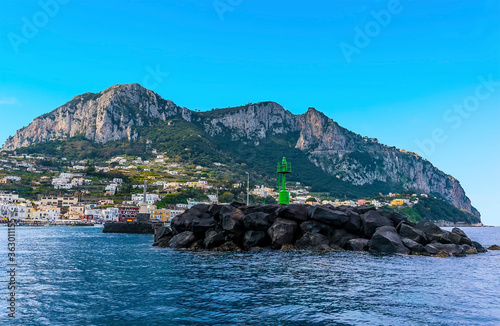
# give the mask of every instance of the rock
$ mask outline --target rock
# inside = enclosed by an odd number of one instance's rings
[[[356,239],[351,239],[347,242],[346,247],[347,250],[356,251],[368,251],[369,247],[369,244],[370,240],[362,238],[354,238]]]
[[[193,211],[189,210],[173,218],[171,222],[171,226],[173,234],[176,235],[186,231],[192,231],[192,225],[194,220],[200,218]]]
[[[378,210],[379,213],[387,218],[391,221],[392,221],[393,225],[396,226],[402,222],[407,222],[407,217],[397,212],[390,211],[384,210]]]
[[[244,215],[242,211],[230,205],[222,207],[222,208],[219,214],[222,222],[222,228],[226,231],[233,234],[238,235],[242,233],[244,229],[244,225],[243,221],[244,219]]]
[[[428,242],[424,232],[407,224],[401,223],[399,229],[399,233],[402,238],[406,238],[423,245],[427,244]]]
[[[344,227],[348,232],[353,233],[357,233],[361,231],[361,218],[359,214],[353,211],[350,211],[346,214],[348,215],[348,219],[344,226]]]
[[[352,211],[356,212],[356,213],[360,214],[360,215],[372,210],[376,210],[376,207],[374,206],[358,206],[353,208],[352,207]]]
[[[204,234],[208,229],[214,228],[217,224],[216,220],[210,215],[206,213],[204,214],[203,214],[201,218],[195,219],[193,220],[192,227],[192,231],[197,234],[200,233]]]
[[[245,203],[237,202],[233,202],[229,205],[236,208],[242,208],[246,206]]]
[[[159,228],[155,230],[155,233],[153,246],[157,246],[162,248],[164,247],[168,247],[170,239],[171,240],[173,236],[173,235],[172,231],[168,228],[162,226],[162,227]]]
[[[349,240],[354,239],[359,237],[355,235],[348,232],[344,229],[334,229],[330,237],[330,243],[337,246],[341,248],[344,248]]]
[[[230,241],[226,242],[220,246],[213,249],[213,251],[225,252],[232,251],[241,251],[241,247],[240,249],[237,245]]]
[[[265,231],[258,231],[250,230],[245,233],[244,238],[244,245],[248,248],[255,247],[263,243],[266,235]]]
[[[196,205],[195,205],[189,209],[189,212],[193,213],[195,215],[201,216],[202,214],[207,213],[210,206],[209,204],[198,204]]]
[[[440,251],[434,255],[434,257],[443,258],[445,258],[450,257],[450,253],[447,252],[447,251],[441,250],[443,251]]]
[[[446,237],[446,232],[433,223],[429,221],[425,220],[423,220],[418,223],[417,222],[416,228],[424,232],[428,241],[436,241],[444,243],[453,243]]]
[[[282,205],[274,204],[270,205],[260,205],[248,206],[242,209],[245,215],[247,215],[251,213],[261,212],[267,214],[268,214],[268,218],[271,223],[273,223],[277,216],[276,215],[276,210],[283,206]]]
[[[211,204],[209,207],[207,212],[216,220],[219,220],[219,215],[220,211],[223,206],[224,205],[215,204]]]
[[[424,246],[421,244],[411,239],[407,238],[401,238],[401,240],[405,247],[406,247],[412,251],[417,253],[424,252]]]
[[[488,247],[488,250],[500,250],[500,246],[496,245],[490,245],[492,246]]]
[[[245,215],[243,220],[244,224],[245,227],[250,230],[257,230],[266,231],[272,224],[269,219],[269,214],[268,214],[261,212],[256,212]]]
[[[185,231],[183,232],[178,234],[173,237],[169,242],[169,246],[172,248],[188,248],[192,243],[196,241],[196,238],[192,231]]]
[[[488,251],[479,243],[475,241],[472,241],[472,244],[476,249],[478,253],[483,253]]]
[[[307,206],[300,204],[288,204],[290,205],[285,205],[281,207],[276,210],[276,215],[279,217],[297,221],[298,222],[306,221],[308,216],[307,207]]]
[[[304,234],[308,232],[314,233],[318,233],[327,236],[329,236],[332,231],[333,233],[333,227],[323,223],[316,221],[311,220],[301,223],[300,226],[301,229]]]
[[[280,245],[287,244],[293,244],[295,241],[295,237],[297,232],[298,226],[296,222],[291,220],[281,218],[277,218],[271,227],[267,231],[271,239],[273,247],[278,248],[282,246]]]
[[[308,214],[312,219],[316,220],[335,227],[341,227],[347,222],[348,218],[346,213],[338,210],[333,210],[320,206],[311,206],[307,208]]]
[[[300,249],[315,250],[326,250],[330,249],[329,244],[328,246],[329,241],[327,237],[319,233],[306,232],[296,243],[296,247]]]
[[[212,229],[213,230],[208,230],[205,234],[204,244],[205,248],[210,249],[217,247],[221,245],[226,242],[225,236],[223,232],[218,232]]]
[[[458,235],[463,237],[467,237],[467,236],[464,231],[457,227],[454,227],[451,232]]]
[[[371,239],[369,243],[369,251],[376,253],[394,253],[409,254],[410,250],[404,246],[396,230],[393,226],[384,226],[377,228]],[[373,213],[371,211],[366,214]]]
[[[465,251],[463,247],[459,245],[453,244],[444,244],[436,242],[432,242],[432,243],[427,244],[424,248],[426,252],[430,254],[435,255],[442,251],[444,251],[450,254],[450,255],[459,256],[465,256]]]
[[[378,228],[384,226],[394,226],[393,222],[386,217],[378,213],[378,211],[371,210],[361,216],[362,227],[364,235],[368,238],[371,238],[377,229]]]
[[[470,246],[470,245],[465,244],[461,246],[464,248],[466,254],[478,254],[477,250],[474,246]]]

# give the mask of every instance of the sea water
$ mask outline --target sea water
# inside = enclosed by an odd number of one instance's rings
[[[17,227],[15,243],[16,263],[15,319],[8,316],[9,280],[7,261],[7,226],[0,228],[0,254],[3,271],[0,285],[1,307],[0,324],[29,325],[309,325],[500,325],[500,252],[496,251],[459,258],[441,258],[395,255],[376,255],[352,252],[334,252],[328,253],[289,251],[269,251],[246,253],[222,253],[179,251],[152,247],[153,235],[117,234],[102,234],[102,228],[86,227]],[[500,228],[462,228],[470,237],[486,246],[500,243]]]

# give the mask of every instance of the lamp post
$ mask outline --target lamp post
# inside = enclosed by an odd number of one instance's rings
[[[249,204],[249,172],[245,172],[247,175],[247,207]]]

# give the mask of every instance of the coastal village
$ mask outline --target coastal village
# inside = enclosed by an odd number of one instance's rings
[[[161,222],[168,226],[172,218],[199,203],[226,203],[249,200],[250,204],[265,203],[277,203],[278,195],[275,187],[255,184],[243,174],[240,180],[221,180],[220,175],[225,165],[215,161],[211,167],[184,164],[153,150],[153,159],[143,160],[139,157],[118,156],[103,162],[90,164],[89,160],[73,161],[42,156],[19,155],[2,153],[0,157],[0,222],[4,223],[9,219],[16,219],[20,224],[31,225],[85,225],[102,224],[106,222],[132,222],[136,220],[140,204],[145,202],[151,220]],[[290,203],[303,203],[311,205],[328,204],[335,206],[374,206],[413,207],[420,199],[429,195],[409,192],[401,194],[379,194],[371,198],[348,199],[344,198],[329,198],[323,194],[310,192],[310,188],[297,182],[289,182]],[[178,194],[195,195],[190,198]],[[144,187],[146,187],[146,198],[144,198]]]

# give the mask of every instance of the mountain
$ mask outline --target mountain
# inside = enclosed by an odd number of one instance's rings
[[[206,162],[225,161],[239,164],[244,163],[256,173],[275,175],[276,162],[285,154],[292,162],[294,169],[291,179],[312,186],[314,190],[334,193],[339,196],[369,196],[379,192],[411,190],[421,193],[427,193],[446,200],[456,207],[472,213],[479,218],[479,212],[475,210],[458,180],[434,167],[431,163],[415,154],[381,144],[374,138],[363,137],[346,129],[314,108],[309,108],[304,114],[294,115],[276,102],[264,102],[237,107],[198,112],[180,106],[137,84],[113,86],[99,93],[87,93],[76,96],[69,102],[48,113],[36,118],[26,127],[19,130],[5,142],[2,150],[11,151],[26,147],[41,146],[49,150],[51,144],[58,148],[77,140],[81,149],[91,147],[89,154],[99,155],[99,149],[108,144],[114,144],[107,151],[112,154],[112,148],[146,150],[145,140],[151,141],[153,147],[182,157]]]

